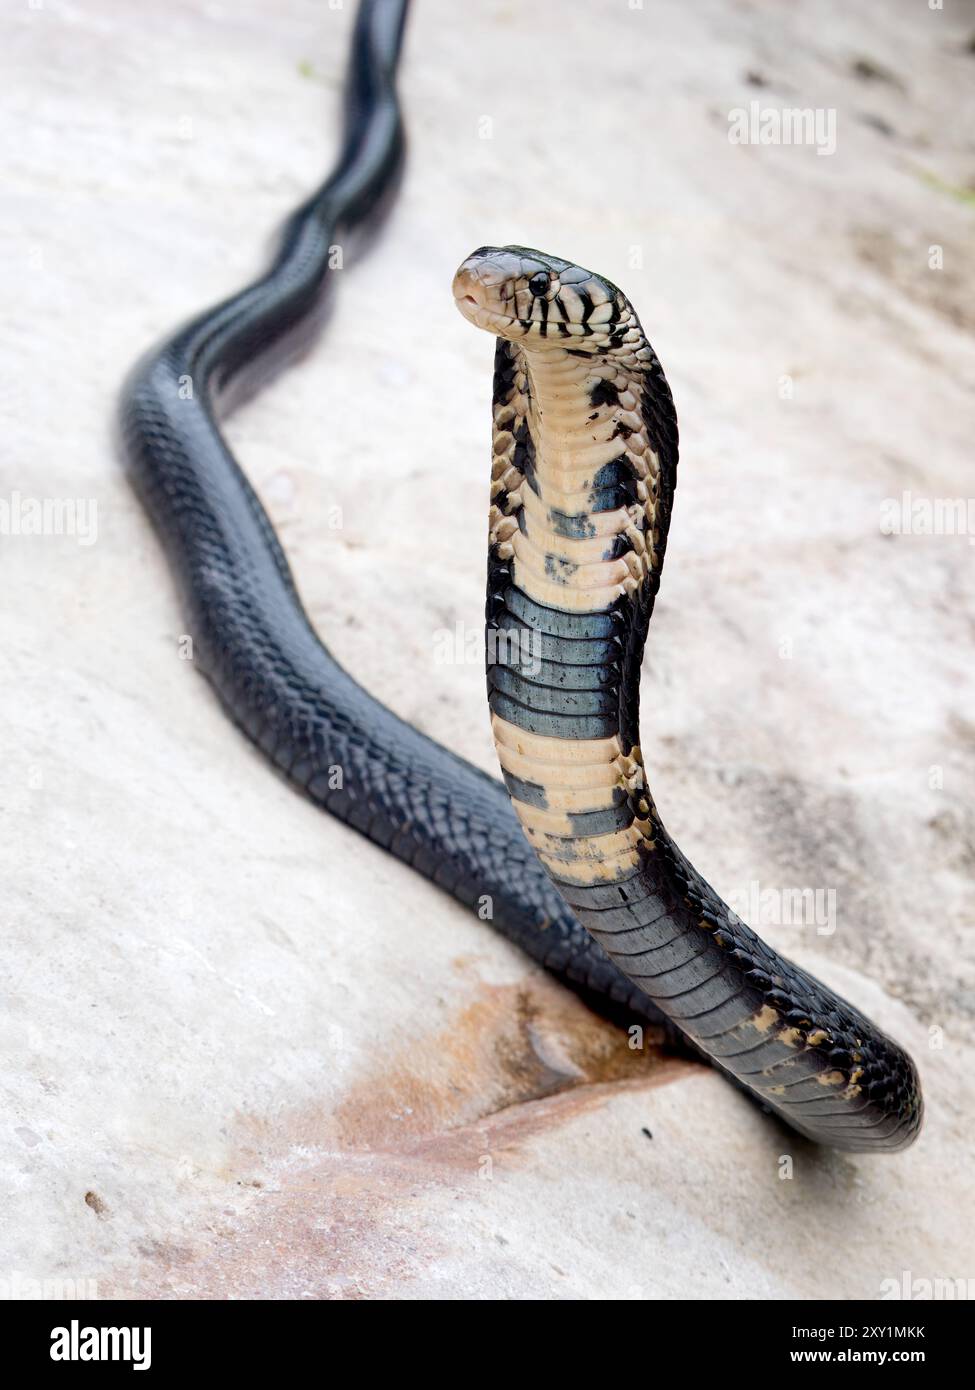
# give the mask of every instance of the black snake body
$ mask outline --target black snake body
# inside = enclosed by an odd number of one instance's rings
[[[683,1036],[805,1135],[842,1148],[894,1149],[911,1142],[921,1122],[920,1092],[911,1059],[845,1002],[774,953],[727,910],[663,831],[639,773],[637,721],[639,663],[663,556],[676,464],[676,421],[662,372],[651,353],[633,369],[638,420],[612,402],[609,383],[586,398],[587,413],[645,440],[656,461],[655,512],[648,510],[631,463],[617,460],[595,481],[593,515],[566,512],[558,546],[594,539],[571,531],[600,525],[621,506],[643,507],[637,539],[615,532],[604,563],[631,579],[601,607],[560,612],[552,579],[512,543],[513,529],[530,539],[532,506],[538,519],[559,509],[536,505],[565,461],[547,464],[534,405],[518,412],[535,369],[525,364],[529,342],[500,338],[495,388],[495,449],[510,450],[493,499],[488,632],[527,630],[541,645],[545,680],[507,660],[488,665],[494,719],[536,739],[617,741],[623,781],[609,785],[565,828],[557,786],[504,770],[534,849],[514,814],[506,788],[406,724],[361,688],[332,658],[310,626],[271,523],[220,434],[216,413],[255,372],[267,373],[313,324],[329,283],[329,249],[377,223],[401,165],[403,134],[394,81],[406,6],[398,0],[364,0],[357,18],[347,85],[344,142],[335,173],[288,221],[274,263],[262,278],[180,329],[136,366],[123,388],[119,419],[123,449],[134,483],[161,537],[181,589],[196,659],[232,718],[297,788],[474,910],[489,898],[494,926],[583,994]],[[552,336],[567,340],[585,309],[584,271],[533,253],[510,252],[523,272],[565,277],[561,309],[528,290],[530,335],[539,332],[532,315],[553,314]],[[611,319],[603,354],[626,348],[618,317],[644,341],[631,306],[613,297],[610,310],[593,306],[585,317],[570,369],[589,372],[594,327]],[[516,475],[527,479],[534,503],[504,488]],[[668,972],[666,987],[646,965],[651,947]],[[616,847],[626,841],[634,852],[620,873]],[[594,839],[616,835],[608,857]],[[590,873],[600,854],[613,865]]]

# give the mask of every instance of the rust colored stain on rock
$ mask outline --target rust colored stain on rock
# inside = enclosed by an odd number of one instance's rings
[[[334,1114],[341,1144],[349,1148],[401,1147],[414,1140],[443,1134],[511,1108],[567,1092],[610,1084],[649,1085],[672,1078],[671,1059],[654,1045],[631,1048],[627,1031],[595,1015],[578,999],[544,976],[523,985],[482,987],[478,998],[458,1012],[445,1028],[403,1046],[395,1057],[384,1056],[354,1085]],[[598,1103],[599,1095],[580,1100],[580,1104]]]
[[[186,1233],[176,1233],[139,1253],[154,1257],[136,1276],[102,1284],[106,1294],[212,1298],[375,1298],[425,1273],[446,1253],[446,1237],[424,1217],[423,1204],[432,1189],[445,1189],[475,1202],[484,1189],[478,1180],[487,1156],[501,1173],[524,1164],[529,1140],[600,1104],[619,1090],[648,1088],[703,1070],[696,1063],[669,1056],[653,1045],[631,1049],[628,1032],[599,1018],[557,984],[541,976],[524,985],[485,987],[444,1026],[428,1035],[403,1040],[393,1056],[386,1052],[356,1078],[332,1112],[315,1107],[271,1118],[241,1117],[238,1128],[242,1172],[260,1168],[277,1175],[255,1192],[241,1215],[226,1210],[212,1221],[188,1258]],[[295,1164],[295,1150],[308,1156]]]

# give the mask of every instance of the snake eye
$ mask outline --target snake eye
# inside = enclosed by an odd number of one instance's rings
[[[549,276],[547,272],[541,271],[532,275],[528,282],[528,287],[533,296],[540,297],[547,293],[549,286]]]

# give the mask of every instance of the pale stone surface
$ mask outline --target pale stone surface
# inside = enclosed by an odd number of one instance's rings
[[[4,496],[96,499],[98,541],[2,535],[3,903],[0,1279],[76,1279],[143,1296],[877,1297],[884,1279],[972,1277],[973,871],[972,552],[970,537],[881,534],[884,498],[963,498],[971,489],[971,103],[974,62],[958,14],[900,0],[798,7],[669,2],[465,6],[427,0],[412,16],[402,78],[412,152],[400,203],[366,262],[347,264],[334,314],[316,352],[233,418],[228,435],[273,513],[315,621],[342,661],[398,712],[488,769],[493,765],[479,661],[437,663],[436,630],[481,626],[491,345],[456,315],[448,292],[453,268],[476,244],[517,241],[569,256],[618,280],[632,297],[675,389],[684,443],[676,513],[644,682],[644,745],[660,809],[682,845],[725,896],[798,886],[836,891],[836,933],[771,925],[766,933],[893,1031],[917,1055],[927,1091],[928,1126],[912,1152],[888,1160],[835,1156],[796,1142],[703,1068],[629,1053],[624,1039],[429,885],[292,794],[227,722],[190,664],[178,659],[181,614],[157,544],[122,478],[109,433],[113,395],[128,363],[159,333],[250,275],[280,218],[316,180],[331,156],[351,12],[306,2],[119,6],[45,2],[5,13],[6,105],[13,115],[3,269],[14,314],[2,341]],[[728,111],[750,103],[836,108],[836,152],[729,144]]]

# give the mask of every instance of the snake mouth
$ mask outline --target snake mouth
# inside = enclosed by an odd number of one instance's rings
[[[476,326],[499,335],[505,334],[516,327],[520,327],[523,333],[528,333],[531,324],[516,317],[500,313],[480,301],[475,294],[469,292],[467,286],[462,285],[454,289],[454,301],[457,308],[462,315]]]
[[[519,336],[528,332],[529,326],[517,316],[499,311],[490,301],[497,300],[496,287],[484,281],[480,273],[467,262],[455,274],[452,287],[455,304],[461,314],[477,327],[500,336]]]
[[[526,319],[501,313],[481,303],[471,293],[454,293],[454,301],[459,312],[473,325],[496,336],[519,342],[530,339],[533,345],[539,348],[556,348],[571,345],[577,353],[581,351],[596,352],[604,338],[618,329],[621,321],[617,317],[598,324],[599,337],[585,324],[569,323],[554,321],[554,331],[549,332],[553,324],[542,318]]]

